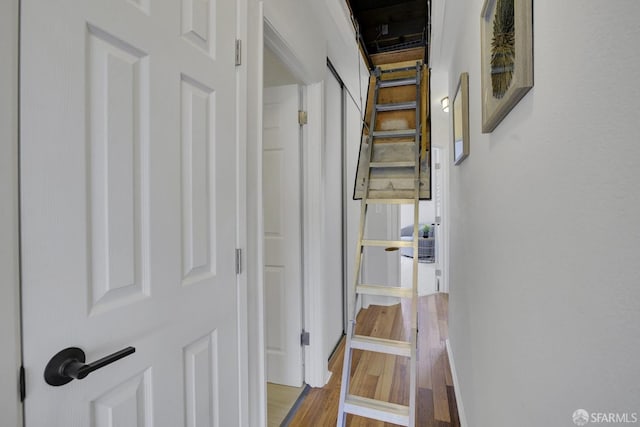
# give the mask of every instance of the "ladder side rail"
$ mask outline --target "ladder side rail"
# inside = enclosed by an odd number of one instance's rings
[[[421,68],[419,63],[416,63],[416,135],[415,140],[414,195],[414,219],[413,242],[413,270],[412,285],[410,342],[412,343],[411,350],[410,368],[409,413],[409,426],[414,427],[416,415],[417,371],[417,335],[418,327],[417,323],[418,277],[419,241],[419,211],[420,189],[420,172],[421,132],[420,117],[421,95]]]
[[[416,81],[416,107],[415,111],[416,117],[415,141],[414,152],[415,157],[414,178],[414,217],[413,244],[414,257],[413,258],[413,292],[411,316],[411,327],[417,329],[417,284],[419,251],[419,211],[420,189],[420,164],[421,146],[422,142],[421,138],[422,134],[421,130],[420,111],[421,101],[420,103],[421,91],[421,71],[420,64],[416,63],[416,70],[417,76]]]
[[[359,296],[355,291],[360,281],[362,257],[363,255],[363,243],[366,220],[366,215],[368,207],[367,201],[371,170],[369,167],[365,177],[361,204],[361,208],[358,240],[356,246],[356,255],[353,282],[353,289],[355,296],[353,311],[352,316],[349,320],[345,346],[341,387],[337,425],[339,427],[345,427],[346,423],[346,414],[344,410],[346,397],[349,391],[350,375],[350,369],[352,356],[351,347],[351,341],[354,334]],[[371,162],[373,155],[374,132],[376,116],[376,110],[375,105],[378,99],[380,76],[380,71],[377,67],[374,71],[376,78],[376,83],[374,91],[372,111],[369,126],[368,144],[369,144],[368,162],[367,168]]]

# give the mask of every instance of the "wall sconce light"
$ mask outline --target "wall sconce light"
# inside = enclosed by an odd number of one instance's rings
[[[447,97],[445,97],[441,99],[441,105],[444,112],[449,112],[449,105],[450,107],[449,98]]]

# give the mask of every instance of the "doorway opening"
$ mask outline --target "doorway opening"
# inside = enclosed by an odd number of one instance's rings
[[[302,109],[303,93],[301,83],[266,43],[264,47],[263,100],[263,204],[264,248],[265,337],[268,425],[280,425],[304,389],[303,347],[300,342],[300,334],[303,328],[303,289],[302,162],[301,131],[298,119],[298,111]]]
[[[432,199],[419,201],[418,242],[418,295],[423,296],[443,292],[442,285],[442,235],[441,231],[442,227],[442,175],[439,161],[441,153],[439,147],[433,147],[432,160],[432,182]],[[399,212],[400,240],[412,240],[414,228],[414,218],[413,205],[403,205],[398,208]],[[400,248],[400,282],[402,287],[411,287],[413,248]]]

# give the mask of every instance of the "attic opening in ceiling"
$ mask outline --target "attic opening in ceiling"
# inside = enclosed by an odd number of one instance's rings
[[[430,20],[431,0],[346,0],[352,14],[356,28],[359,32],[359,40],[364,53],[370,65],[375,63],[375,55],[391,52],[413,50],[419,58],[428,64],[428,48],[430,33]]]

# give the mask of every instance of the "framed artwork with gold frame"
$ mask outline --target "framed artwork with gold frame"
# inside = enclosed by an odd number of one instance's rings
[[[482,104],[482,133],[491,133],[533,86],[533,42],[532,25],[533,21],[532,0],[485,0],[481,14],[481,68]]]

